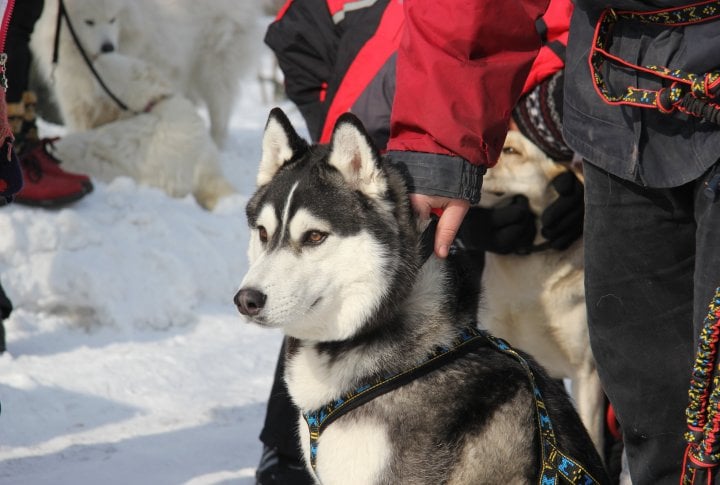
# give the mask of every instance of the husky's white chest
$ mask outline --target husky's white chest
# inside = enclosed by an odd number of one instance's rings
[[[373,423],[368,420],[344,422],[340,420],[329,425],[321,434],[317,446],[315,478],[323,485],[367,485],[378,483],[389,461],[391,447],[387,430],[379,423]],[[310,464],[310,437],[307,424],[301,416],[299,422],[299,433],[306,462]]]

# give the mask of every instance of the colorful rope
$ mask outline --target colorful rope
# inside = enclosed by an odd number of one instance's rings
[[[720,373],[717,367],[718,347],[720,340],[720,287],[718,287],[710,304],[699,339],[696,357],[691,377],[689,392],[689,403],[686,411],[688,431],[684,434],[687,445],[681,480],[682,485],[693,485],[697,469],[716,467],[720,461],[720,444],[718,433],[720,433]]]
[[[626,61],[610,53],[613,28],[618,21],[632,21],[676,27],[701,23],[720,19],[720,0],[712,0],[682,7],[645,12],[604,10],[597,24],[589,59],[595,90],[606,103],[612,105],[626,105],[645,108],[652,108],[667,113],[677,110],[693,116],[701,117],[717,123],[720,119],[720,105],[713,101],[720,92],[720,72],[711,72],[700,75],[666,67],[653,65],[639,66]],[[605,61],[671,81],[669,86],[657,90],[645,89],[629,86],[623,94],[612,94],[601,73]],[[699,107],[697,101],[703,102]]]

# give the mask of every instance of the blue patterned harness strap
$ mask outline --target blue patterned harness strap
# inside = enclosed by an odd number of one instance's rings
[[[316,471],[319,439],[322,432],[328,425],[345,413],[375,398],[434,370],[481,345],[488,345],[518,361],[527,373],[533,392],[541,444],[540,448],[542,469],[538,481],[539,485],[559,485],[563,483],[585,485],[595,485],[600,484],[581,464],[561,451],[558,447],[556,436],[540,390],[535,381],[534,375],[527,361],[505,341],[473,327],[466,327],[460,332],[451,346],[437,348],[423,361],[405,371],[379,378],[362,386],[315,411],[302,413],[310,431],[310,465]]]

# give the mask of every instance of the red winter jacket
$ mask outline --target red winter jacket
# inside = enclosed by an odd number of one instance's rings
[[[408,151],[461,157],[472,165],[490,167],[496,162],[501,151],[512,109],[520,96],[530,69],[541,45],[541,38],[536,31],[536,22],[547,9],[548,0],[505,0],[501,2],[483,2],[420,0],[406,0],[405,5],[405,29],[398,53],[396,77],[398,89],[395,94],[389,150],[400,152]],[[461,193],[436,194],[475,199],[461,189]],[[477,183],[484,170],[468,176]],[[402,157],[398,152],[393,158]]]
[[[327,142],[337,117],[347,111],[353,111],[360,117],[381,148],[385,147],[389,133],[391,103],[394,95],[394,54],[398,49],[403,32],[404,19],[403,2],[399,0],[378,0],[371,3],[355,0],[289,0],[269,28],[265,40],[277,56],[284,74],[288,96],[300,107],[314,141]],[[529,91],[543,80],[563,67],[565,47],[572,5],[571,0],[552,0],[545,16],[529,27],[531,35],[545,42],[524,83],[523,93]],[[443,92],[428,102],[442,103],[445,98]]]

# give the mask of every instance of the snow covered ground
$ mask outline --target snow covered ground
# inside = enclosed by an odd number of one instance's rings
[[[231,301],[246,269],[247,231],[243,208],[253,189],[263,129],[272,102],[264,101],[256,77],[247,79],[233,117],[229,142],[223,153],[223,167],[239,194],[223,200],[213,213],[201,209],[192,198],[173,199],[158,190],[139,186],[130,179],[119,179],[110,184],[96,183],[95,192],[70,207],[54,211],[11,205],[0,209],[0,280],[17,309],[6,323],[8,351],[0,357],[0,481],[3,485],[252,484],[261,449],[258,441],[281,335],[245,324]],[[280,104],[298,125],[302,119],[290,103]],[[43,136],[63,128],[42,125]]]

